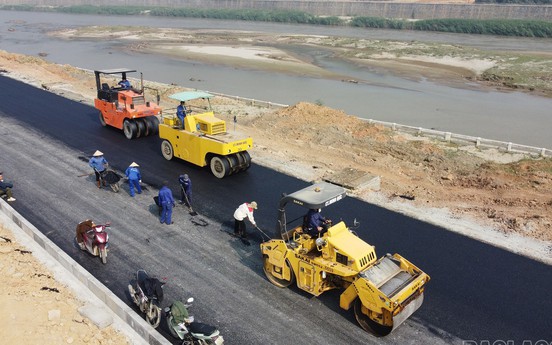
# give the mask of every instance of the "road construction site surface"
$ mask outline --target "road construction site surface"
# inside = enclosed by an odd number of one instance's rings
[[[161,155],[159,138],[150,137],[129,141],[119,131],[99,126],[97,110],[4,77],[0,77],[0,115],[2,122],[0,141],[0,165],[15,183],[16,202],[12,206],[127,303],[131,304],[125,289],[137,269],[143,268],[151,275],[166,280],[164,307],[174,300],[193,296],[196,300],[190,311],[198,320],[217,326],[228,344],[462,344],[461,339],[471,340],[490,339],[537,340],[550,338],[548,313],[552,306],[549,291],[552,274],[549,266],[349,197],[324,210],[325,215],[351,223],[355,217],[360,221],[359,236],[375,246],[379,255],[398,252],[432,276],[426,292],[424,305],[394,333],[382,339],[366,334],[356,323],[352,312],[339,309],[339,292],[330,292],[316,298],[295,288],[280,289],[269,283],[263,273],[259,249],[260,235],[248,226],[252,245],[248,247],[224,232],[231,231],[233,210],[242,202],[255,200],[260,205],[254,216],[263,232],[273,233],[280,194],[304,187],[307,183],[254,164],[247,172],[219,180],[207,171],[177,160],[168,163]],[[130,198],[127,183],[118,194],[106,189],[97,189],[87,163],[90,155],[98,149],[104,153],[112,168],[121,172],[133,161],[140,163],[145,186],[143,194]],[[194,208],[201,216],[191,217],[181,205],[174,209],[174,225],[160,225],[153,201],[162,180],[169,179],[177,199],[177,176],[186,171],[194,182]],[[76,224],[87,217],[99,222],[111,221],[108,265],[76,248],[73,238]]]

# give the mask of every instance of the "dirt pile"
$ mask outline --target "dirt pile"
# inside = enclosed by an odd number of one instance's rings
[[[279,147],[291,161],[301,161],[317,167],[318,175],[313,178],[322,178],[329,173],[348,167],[365,171],[382,177],[382,187],[380,192],[391,198],[401,197],[406,202],[421,206],[448,208],[454,215],[471,217],[507,233],[514,232],[541,240],[552,241],[552,160],[527,158],[509,163],[500,163],[481,157],[457,146],[399,134],[381,126],[374,125],[336,110],[308,103],[300,103],[293,106],[251,120],[246,124],[257,131],[255,142],[263,147]],[[499,159],[508,154],[494,152],[491,158]]]

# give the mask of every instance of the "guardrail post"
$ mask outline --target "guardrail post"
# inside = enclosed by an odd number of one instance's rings
[[[512,148],[512,143],[510,142],[508,142],[507,147],[507,152],[511,152]]]
[[[396,123],[392,123],[392,130],[394,130],[395,132],[396,128]]]
[[[446,132],[445,135],[445,141],[450,142],[451,140],[451,134],[450,132]]]
[[[542,148],[540,154],[541,157],[545,157],[546,155],[546,149],[544,148]]]
[[[481,144],[481,139],[482,138],[478,137],[477,136],[475,144],[476,148],[479,148]]]
[[[422,129],[420,126],[418,129],[417,136],[421,136],[422,134]]]

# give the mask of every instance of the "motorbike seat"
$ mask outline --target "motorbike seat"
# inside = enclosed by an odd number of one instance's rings
[[[145,278],[139,280],[138,283],[145,295],[150,299],[156,299],[160,302],[164,301],[163,300],[163,291],[162,286],[165,285],[156,278],[143,277]]]
[[[198,322],[192,322],[189,326],[190,332],[196,334],[203,334],[207,336],[211,335],[217,331],[217,328],[213,326],[206,324]]]

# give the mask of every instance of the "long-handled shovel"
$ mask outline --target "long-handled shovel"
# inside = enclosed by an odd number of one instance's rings
[[[270,240],[272,238],[270,237],[264,232],[256,225],[255,224],[255,228],[259,231]],[[264,237],[263,240],[264,242]]]
[[[182,194],[185,196],[186,202],[188,206],[190,211],[189,213],[191,216],[195,216],[199,214],[198,213],[194,211],[188,198],[186,193],[185,192],[183,187],[181,186],[180,186]]]

